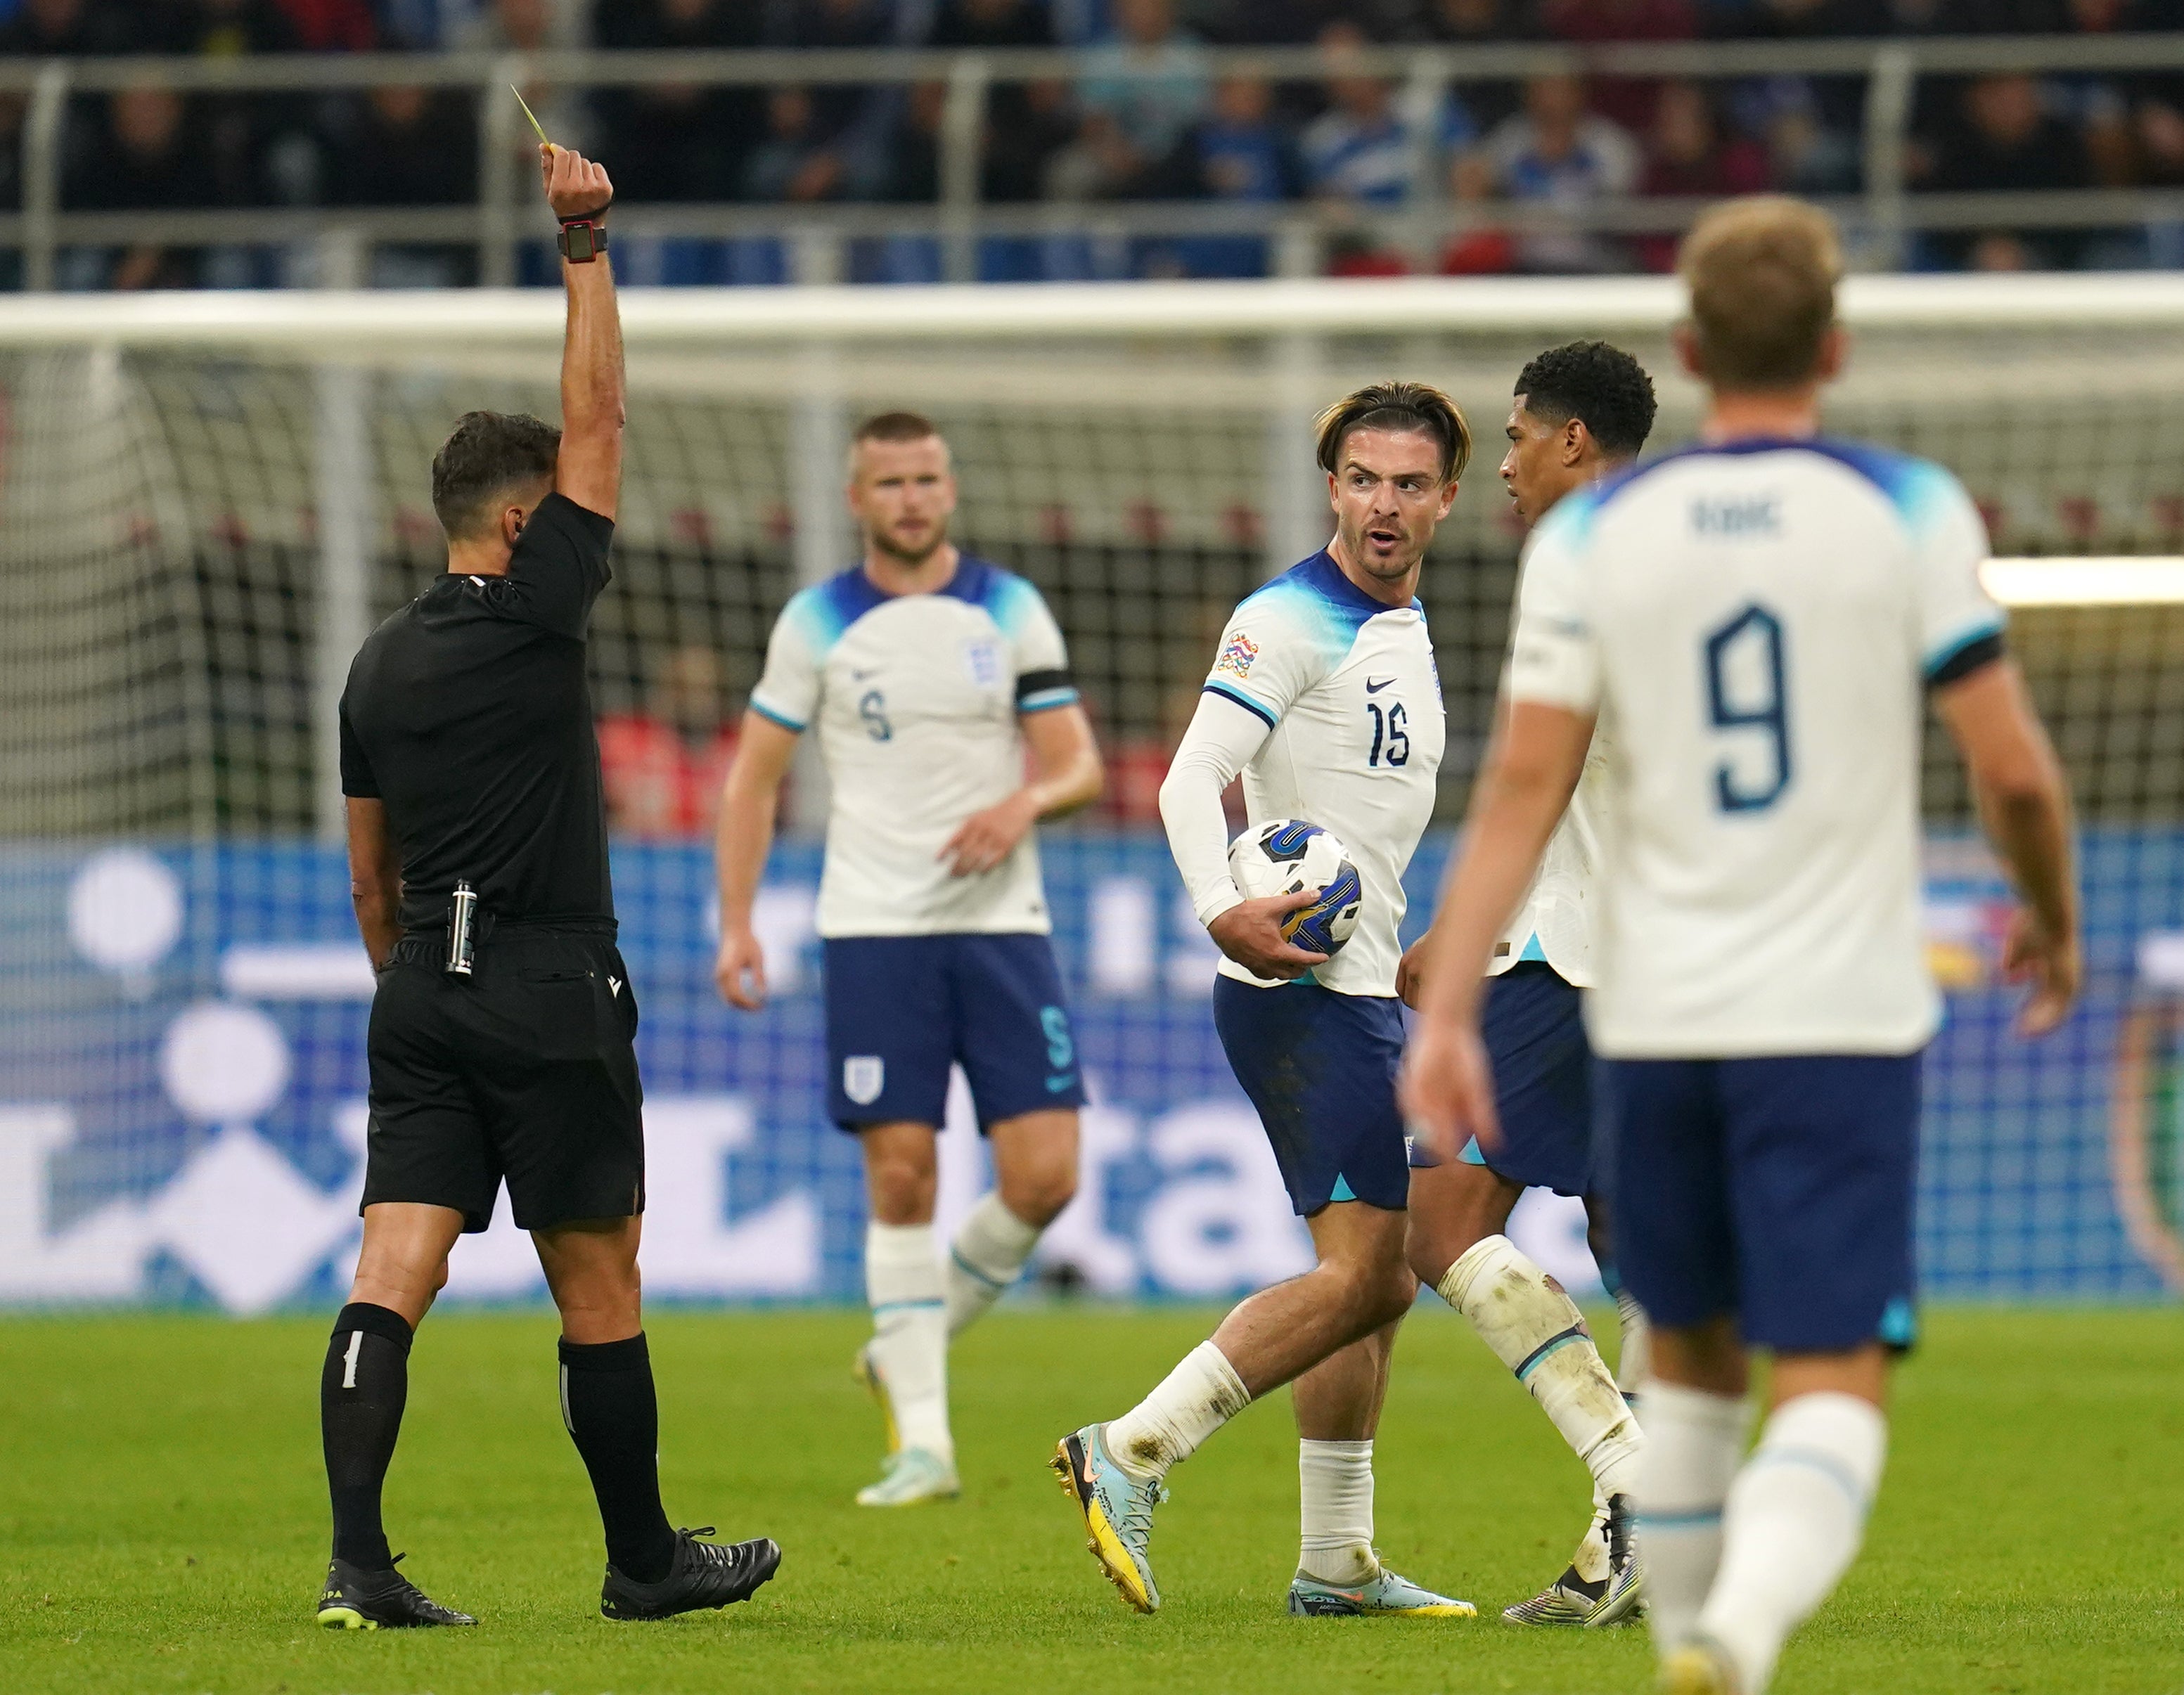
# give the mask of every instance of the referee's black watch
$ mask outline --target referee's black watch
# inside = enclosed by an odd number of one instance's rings
[[[563,221],[558,238],[559,251],[565,259],[572,264],[588,264],[609,248],[604,224],[593,216]]]

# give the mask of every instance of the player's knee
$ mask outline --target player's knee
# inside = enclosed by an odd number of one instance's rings
[[[1058,1164],[1001,1173],[996,1185],[1005,1206],[1026,1224],[1043,1229],[1069,1205],[1077,1191],[1077,1173],[1070,1166]]]
[[[931,1220],[937,1196],[937,1173],[911,1159],[874,1162],[868,1174],[874,1214],[879,1222],[898,1225],[922,1224]]]
[[[1409,1272],[1417,1283],[1436,1289],[1459,1254],[1462,1249],[1450,1249],[1446,1232],[1430,1227],[1422,1227],[1414,1214],[1406,1238],[1406,1259]]]

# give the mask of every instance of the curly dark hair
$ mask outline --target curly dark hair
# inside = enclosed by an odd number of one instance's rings
[[[463,415],[433,459],[432,496],[434,510],[450,542],[474,539],[483,527],[494,497],[510,491],[553,482],[561,431],[535,416],[476,410]]]
[[[1657,401],[1652,380],[1641,364],[1629,353],[1602,341],[1578,341],[1544,352],[1531,360],[1518,375],[1513,392],[1525,397],[1526,410],[1544,420],[1561,425],[1574,418],[1580,420],[1605,451],[1618,457],[1635,455],[1645,445],[1657,416]]]

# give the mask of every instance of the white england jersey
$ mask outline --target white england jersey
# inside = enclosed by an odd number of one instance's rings
[[[1826,441],[1748,441],[1675,453],[1563,499],[1535,531],[1507,685],[1512,697],[1612,716],[1617,731],[1607,753],[1596,986],[1587,996],[1587,1022],[1597,1051],[1618,1058],[1717,1058],[1801,1053],[1905,1053],[1930,1039],[1942,1009],[1923,956],[1919,784],[1925,686],[1954,680],[1999,652],[2003,617],[1978,580],[1987,543],[1980,516],[1956,480],[1935,464],[1875,448]]]
[[[1022,785],[1025,762],[1018,716],[1076,703],[1061,632],[1036,589],[1021,577],[966,555],[946,587],[933,592],[889,597],[858,567],[799,592],[784,609],[770,639],[765,670],[749,702],[755,712],[792,731],[816,726],[833,790],[816,927],[822,936],[1050,932],[1034,831],[991,872],[958,878],[939,855],[967,817],[1006,798]]]
[[[1251,824],[1290,817],[1317,824],[1344,842],[1360,875],[1363,897],[1357,927],[1344,948],[1312,973],[1311,980],[1336,993],[1391,997],[1400,953],[1398,931],[1407,906],[1401,878],[1433,813],[1446,734],[1440,687],[1423,609],[1418,601],[1394,609],[1364,594],[1323,551],[1277,578],[1243,602],[1229,620],[1205,688],[1261,720],[1271,732],[1241,773]],[[1264,982],[1224,956],[1220,971],[1247,982]],[[1193,897],[1204,910],[1205,891],[1193,887]]]
[[[1499,975],[1522,962],[1546,963],[1567,982],[1581,988],[1594,986],[1593,940],[1599,902],[1597,885],[1611,731],[1604,718],[1596,728],[1579,783],[1543,853],[1540,864],[1518,912],[1490,957],[1486,975]]]

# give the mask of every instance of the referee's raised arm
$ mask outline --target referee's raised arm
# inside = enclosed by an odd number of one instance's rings
[[[571,501],[611,520],[617,514],[625,420],[625,370],[619,314],[603,219],[614,197],[612,186],[604,167],[569,149],[541,143],[541,161],[547,197],[562,227],[559,240],[568,308],[561,385],[563,425],[554,481],[555,490]]]

